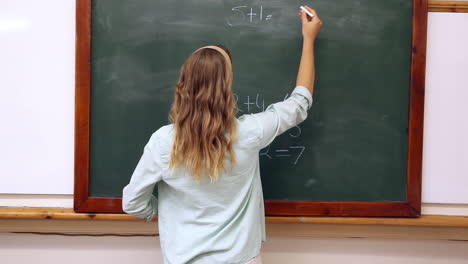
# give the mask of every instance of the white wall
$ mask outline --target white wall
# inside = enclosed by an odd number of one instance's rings
[[[308,264],[312,263],[383,264],[464,264],[468,263],[468,243],[460,241],[433,241],[368,239],[352,238],[343,239],[321,238],[305,238],[269,237],[263,247],[262,254],[263,264]],[[2,264],[39,263],[56,264],[109,263],[118,264],[137,263],[142,264],[149,263],[154,264],[163,262],[159,243],[157,237],[97,237],[15,234],[0,234],[0,253]]]

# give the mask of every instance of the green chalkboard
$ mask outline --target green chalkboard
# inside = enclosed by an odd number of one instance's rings
[[[305,122],[283,134],[261,153],[261,171],[265,200],[376,201],[406,201],[407,160],[412,40],[412,21],[413,0],[336,0],[332,1],[264,0],[229,0],[223,1],[201,0],[94,0],[91,5],[91,62],[89,195],[95,197],[120,197],[123,187],[127,184],[150,135],[161,126],[168,124],[168,113],[180,67],[189,54],[203,45],[221,44],[229,48],[233,56],[234,87],[240,114],[260,112],[272,103],[283,100],[294,87],[302,44],[300,21],[297,15],[300,5],[308,4],[317,10],[324,24],[316,42],[317,79],[313,105]]]

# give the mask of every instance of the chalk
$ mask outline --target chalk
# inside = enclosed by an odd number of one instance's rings
[[[301,9],[308,15],[312,18],[313,16],[314,18],[314,15],[304,7],[302,6],[300,6],[300,10]]]

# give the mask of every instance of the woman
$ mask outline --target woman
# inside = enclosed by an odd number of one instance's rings
[[[287,100],[269,106],[264,112],[235,118],[236,109],[235,100],[231,89],[232,81],[232,70],[230,53],[221,46],[209,46],[198,49],[183,64],[176,88],[175,98],[170,115],[173,124],[160,128],[151,137],[128,185],[124,188],[122,205],[125,212],[150,221],[159,211],[158,218],[161,246],[166,264],[198,263],[231,263],[235,264],[261,263],[260,255],[261,242],[265,240],[265,222],[259,164],[259,151],[271,143],[275,137],[306,119],[308,110],[311,106],[315,75],[313,46],[322,22],[313,9],[307,7],[314,15],[313,19],[301,11],[303,39],[303,50],[295,89]],[[158,187],[158,199],[151,194],[156,183]]]

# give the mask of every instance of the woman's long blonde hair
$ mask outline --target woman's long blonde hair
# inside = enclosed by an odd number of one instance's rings
[[[200,181],[202,175],[206,175],[214,182],[225,169],[225,155],[228,154],[232,166],[235,160],[233,149],[233,143],[236,137],[236,102],[232,90],[232,81],[233,77],[230,52],[222,46],[208,46],[199,49],[186,59],[182,67],[175,91],[175,97],[169,117],[175,128],[176,133],[170,159],[170,168],[175,168],[185,165],[196,180]]]

